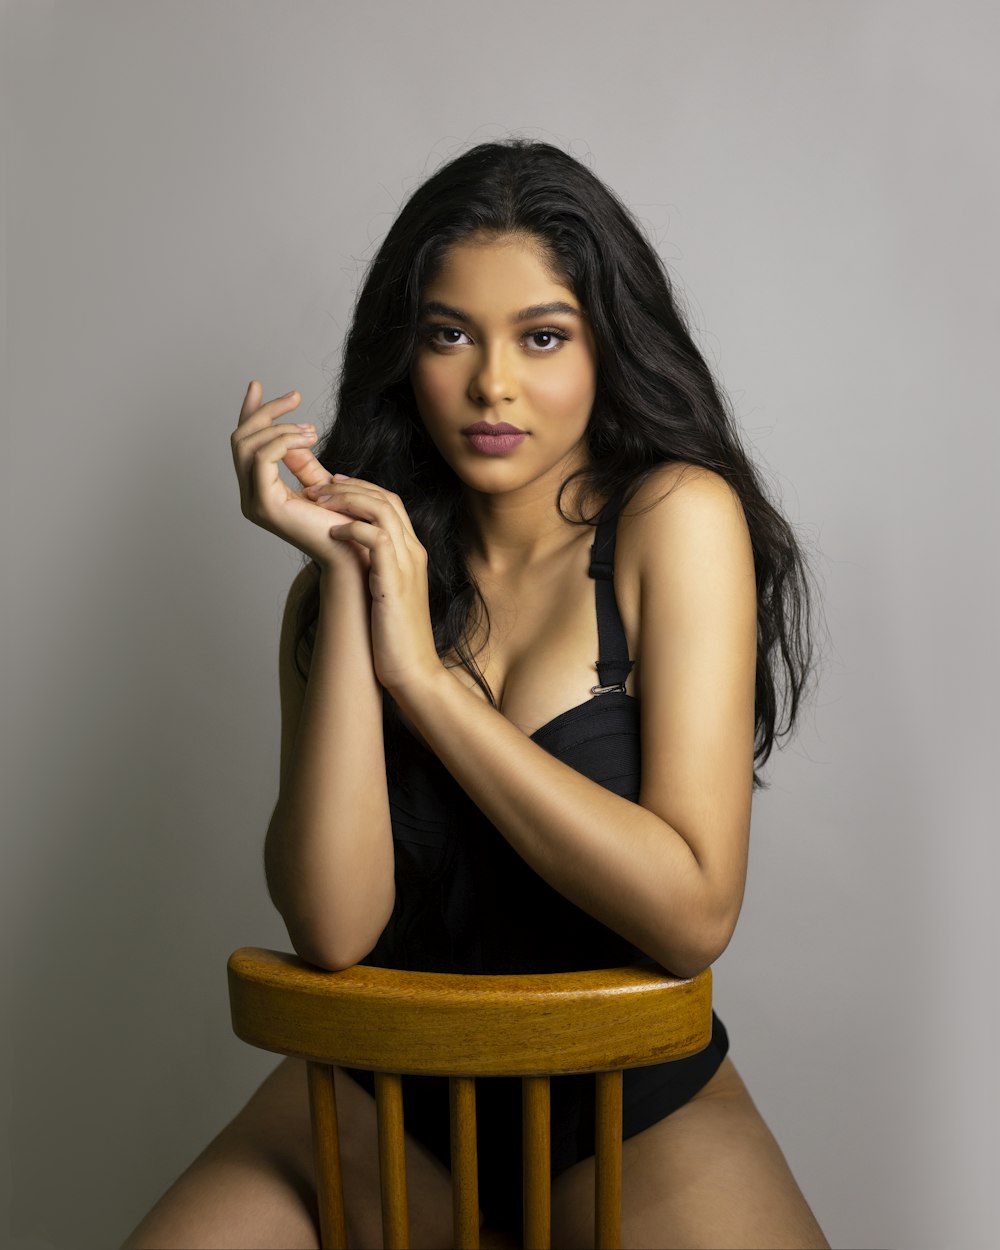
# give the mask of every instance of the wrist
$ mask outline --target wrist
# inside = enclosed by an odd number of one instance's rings
[[[404,713],[412,720],[434,704],[443,691],[448,690],[455,679],[439,658],[423,668],[415,671],[403,679],[393,682],[386,687],[389,693]]]
[[[318,579],[321,593],[328,590],[336,590],[338,596],[355,590],[367,599],[369,595],[367,574],[358,560],[349,553],[345,553],[347,558],[320,560],[313,556],[313,561],[318,572]]]

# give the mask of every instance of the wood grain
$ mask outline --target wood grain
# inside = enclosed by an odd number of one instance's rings
[[[245,947],[231,955],[228,968],[233,1029],[245,1042],[281,1054],[376,1071],[445,1075],[528,1075],[602,1071],[648,1065],[692,1055],[708,1044],[711,1034],[711,969],[689,980],[675,979],[653,964],[583,972],[506,976],[461,976],[357,966],[337,972],[321,972],[293,956]]]
[[[454,1241],[456,1247],[478,1247],[480,1241],[474,1077],[517,1076],[523,1079],[524,1141],[524,1245],[548,1247],[551,1233],[549,1076],[595,1072],[595,1245],[616,1248],[620,1239],[622,1070],[684,1058],[703,1049],[712,1037],[711,970],[687,980],[672,977],[653,963],[581,972],[506,976],[469,976],[398,971],[359,965],[334,973],[321,971],[289,954],[243,947],[227,963],[233,1031],[250,1045],[307,1060],[323,1247],[346,1245],[332,1064],[375,1072],[384,1245],[407,1247],[408,1224],[401,1073],[450,1076]]]
[[[398,1250],[408,1250],[409,1236],[402,1092],[400,1076],[379,1071],[375,1077],[375,1087],[383,1231],[383,1245]]]
[[[617,1071],[597,1074],[595,1096],[595,1246],[600,1250],[618,1250],[620,1245],[622,1112],[622,1071]]]
[[[449,1082],[450,1098],[451,1157],[454,1243],[457,1250],[479,1250],[479,1232],[478,1169],[476,1125],[475,1079],[467,1077],[452,1077]]]
[[[548,1076],[528,1076],[522,1081],[523,1125],[523,1219],[524,1247],[533,1250],[547,1250],[550,1245],[551,1217],[550,1088]]]
[[[346,1250],[347,1240],[342,1173],[333,1069],[327,1065],[310,1062],[307,1066],[308,1084],[322,1246],[331,1250]]]

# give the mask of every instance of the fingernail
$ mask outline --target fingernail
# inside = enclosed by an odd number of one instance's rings
[[[350,480],[348,475],[337,473],[333,475],[334,480]]]
[[[314,427],[311,423],[295,423],[297,428],[304,431],[312,431]]]

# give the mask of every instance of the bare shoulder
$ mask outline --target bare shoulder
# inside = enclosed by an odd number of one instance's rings
[[[725,529],[748,532],[739,494],[719,473],[691,462],[675,461],[657,466],[646,475],[622,512],[622,525],[636,537],[632,541],[659,533],[667,526],[706,524]]]
[[[699,566],[706,572],[722,558],[726,567],[753,583],[753,558],[749,531],[739,495],[720,474],[690,462],[677,461],[659,465],[647,474],[621,513],[617,545],[625,576],[638,587],[652,575],[659,577],[669,571],[679,571],[680,563],[695,571]]]

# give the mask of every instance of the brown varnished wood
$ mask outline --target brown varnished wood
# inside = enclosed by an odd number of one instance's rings
[[[309,1098],[317,1187],[317,1191],[322,1247],[346,1250],[347,1238],[335,1090],[333,1069],[328,1065],[309,1062],[307,1068]]]
[[[407,1201],[403,1110],[401,1080],[398,1075],[378,1071],[375,1076],[375,1087],[379,1156],[383,1233],[383,1245],[394,1250],[407,1250],[409,1242],[408,1207]]]
[[[332,973],[321,971],[288,954],[246,947],[231,955],[228,968],[233,1029],[245,1042],[281,1054],[376,1071],[446,1075],[523,1075],[605,1071],[679,1059],[702,1050],[711,1037],[711,970],[688,980],[675,979],[654,964],[583,972],[503,976],[469,976],[414,972],[359,966]]]
[[[550,1085],[548,1076],[526,1076],[522,1081],[523,1127],[523,1224],[524,1246],[533,1250],[547,1250],[550,1245],[551,1211],[550,1146]]]
[[[653,964],[580,972],[514,976],[467,976],[410,972],[358,966],[334,973],[321,971],[289,954],[247,947],[230,956],[228,971],[233,1031],[250,1044],[307,1061],[317,1169],[320,1200],[322,1246],[346,1245],[331,1064],[374,1070],[385,1245],[405,1247],[408,1241],[403,1112],[399,1072],[451,1076],[455,1246],[476,1246],[479,1242],[474,1077],[503,1075],[524,1077],[525,1246],[550,1244],[550,1176],[549,1075],[596,1072],[596,1246],[618,1246],[620,1225],[622,1069],[683,1058],[704,1048],[711,1036],[711,970],[688,980],[675,979]]]
[[[475,1079],[470,1077],[450,1077],[450,1104],[451,1158],[454,1244],[457,1250],[479,1250],[478,1170],[476,1124]]]
[[[617,1250],[620,1246],[622,1110],[622,1070],[596,1074],[595,1107],[595,1246],[600,1250]]]

